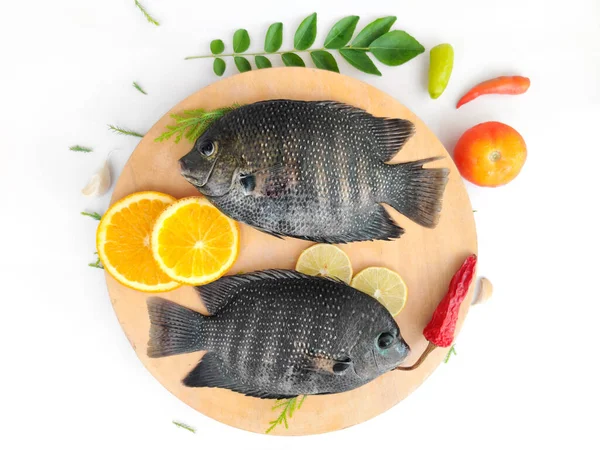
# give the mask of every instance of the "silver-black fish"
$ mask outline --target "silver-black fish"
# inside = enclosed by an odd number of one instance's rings
[[[329,101],[312,102],[281,100],[273,100],[242,106],[216,120],[195,143],[193,149],[180,160],[181,174],[227,216],[273,235],[290,236],[317,242],[341,243],[370,240],[389,240],[401,236],[404,230],[394,222],[381,204],[387,204],[422,226],[433,228],[437,223],[448,172],[444,168],[424,169],[423,165],[439,158],[432,158],[400,164],[387,164],[414,133],[414,125],[408,120],[375,117],[365,111],[345,104]]]
[[[184,385],[192,387],[218,387],[260,398],[288,398],[304,394],[324,394],[344,392],[358,387],[393,369],[403,362],[410,350],[392,316],[380,303],[371,297],[339,281],[282,270],[270,270],[248,274],[224,277],[212,283],[196,288],[211,315],[207,316],[164,299],[148,298],[148,308],[151,324],[147,354],[151,357],[161,357],[203,350],[207,351],[199,363],[183,380]]]

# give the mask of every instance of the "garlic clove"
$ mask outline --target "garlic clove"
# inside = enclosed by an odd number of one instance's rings
[[[479,281],[478,291],[475,297],[475,299],[472,303],[472,305],[482,304],[489,300],[493,293],[493,286],[491,282],[485,277],[481,277]]]
[[[108,158],[104,164],[97,172],[93,174],[88,183],[82,190],[83,195],[89,197],[93,197],[100,196],[107,192],[110,187],[111,183],[111,177]]]

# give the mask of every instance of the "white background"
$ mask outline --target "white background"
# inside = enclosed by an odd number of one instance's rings
[[[600,107],[600,4],[598,0],[558,1],[322,1],[305,0],[296,6],[282,1],[234,1],[142,0],[149,11],[162,22],[160,28],[148,24],[130,0],[3,2],[0,32],[0,113],[2,126],[0,184],[4,206],[0,213],[0,274],[2,290],[0,313],[0,448],[137,448],[243,448],[247,449],[360,448],[598,448],[598,324],[600,320],[598,277],[598,202]],[[480,272],[494,282],[495,296],[488,304],[473,309],[456,344],[457,354],[405,401],[368,423],[321,436],[278,438],[240,431],[199,414],[170,394],[141,366],[118,324],[107,296],[103,272],[87,266],[93,259],[96,222],[79,214],[83,210],[105,212],[110,195],[89,201],[79,192],[110,151],[113,174],[117,176],[139,139],[111,134],[106,128],[109,122],[144,132],[182,98],[215,81],[210,60],[183,61],[184,56],[207,52],[210,39],[223,38],[229,47],[233,30],[245,26],[254,39],[252,49],[260,50],[267,25],[278,20],[285,24],[285,48],[291,47],[293,32],[302,18],[314,11],[319,12],[319,43],[336,20],[352,13],[362,17],[359,27],[383,15],[398,15],[395,28],[410,32],[428,48],[444,41],[453,44],[457,56],[449,88],[439,100],[430,100],[426,91],[427,53],[399,68],[382,67],[383,77],[366,76],[340,62],[341,72],[360,78],[387,92],[416,112],[451,150],[462,131],[482,121],[500,120],[516,128],[524,137],[530,150],[524,170],[512,184],[494,190],[467,185],[476,213],[480,251]],[[522,74],[532,78],[531,90],[524,96],[482,98],[456,111],[452,105],[474,83],[501,74]],[[71,144],[91,145],[96,152],[82,155],[67,151]],[[198,428],[196,435],[173,426],[174,418]],[[150,93],[144,97],[130,86],[135,79]]]

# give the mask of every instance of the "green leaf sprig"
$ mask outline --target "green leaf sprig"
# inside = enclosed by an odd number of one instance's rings
[[[364,27],[351,42],[360,18],[354,15],[345,17],[335,23],[326,37],[322,48],[311,49],[316,40],[317,30],[317,13],[312,13],[301,22],[294,35],[294,49],[282,51],[283,37],[283,24],[280,22],[272,23],[266,33],[263,52],[247,53],[251,41],[246,29],[237,29],[233,36],[233,53],[224,54],[226,44],[220,39],[213,40],[210,44],[211,55],[190,56],[184,59],[214,58],[213,70],[216,75],[221,76],[225,73],[227,65],[224,58],[231,57],[238,71],[242,73],[253,69],[248,57],[254,57],[254,62],[257,69],[272,67],[272,62],[267,56],[278,55],[285,66],[305,67],[306,63],[297,53],[309,53],[314,66],[321,69],[339,72],[338,64],[331,50],[336,50],[351,65],[362,72],[380,76],[381,73],[369,55],[369,53],[380,62],[389,66],[398,66],[423,53],[425,49],[415,38],[401,30],[390,30],[396,19],[395,15],[377,19]]]
[[[101,269],[104,269],[104,267],[98,256],[96,262],[90,263],[87,265],[90,267]],[[97,255],[97,252],[94,253]]]
[[[454,344],[453,344],[449,350],[444,360],[444,362],[446,365],[449,361],[452,354],[457,355]]]
[[[177,427],[185,429],[193,433],[196,433],[196,430],[192,427],[183,423],[177,421],[173,421],[171,422],[177,426]]]
[[[134,80],[133,85],[133,87],[143,94],[146,95],[148,95],[146,91],[136,82]]]
[[[83,211],[82,210],[81,215],[87,216],[99,221],[102,217],[99,213],[95,212],[89,212]]]
[[[155,26],[159,26],[160,25],[158,21],[151,16],[141,4],[138,0],[135,0],[135,4],[140,10],[144,15],[148,22],[149,22],[155,25]]]
[[[175,120],[175,124],[166,126],[167,130],[155,139],[155,142],[161,142],[175,136],[175,143],[179,143],[182,137],[187,138],[190,142],[194,142],[204,133],[211,123],[240,106],[236,104],[229,107],[219,108],[211,111],[207,111],[203,109],[185,110],[181,113],[170,114],[170,117]]]
[[[294,411],[299,410],[303,403],[307,395],[286,399],[276,400],[275,404],[272,408],[272,410],[280,409],[280,415],[274,420],[269,422],[270,427],[266,429],[265,433],[267,434],[271,432],[274,428],[282,424],[288,429],[288,417],[290,420],[293,416]]]
[[[125,128],[109,124],[108,127],[110,130],[118,134],[137,137],[142,138],[144,137],[144,135],[132,130]]]
[[[86,153],[93,152],[93,150],[92,148],[79,145],[69,146],[69,150],[77,152],[84,152]]]

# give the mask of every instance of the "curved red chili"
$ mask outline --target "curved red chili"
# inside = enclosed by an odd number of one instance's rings
[[[464,95],[458,102],[456,106],[457,110],[461,106],[473,100],[482,95],[493,94],[505,94],[514,95],[521,94],[527,91],[530,85],[530,78],[519,76],[503,76],[485,81],[475,86]]]
[[[427,340],[436,346],[441,347],[447,347],[451,345],[454,339],[454,333],[456,326],[460,306],[465,298],[475,274],[475,270],[477,257],[473,254],[466,259],[451,280],[448,291],[434,312],[431,320],[424,330],[423,334]]]

